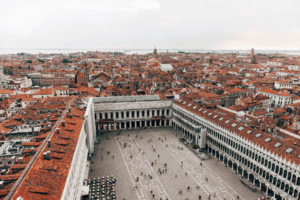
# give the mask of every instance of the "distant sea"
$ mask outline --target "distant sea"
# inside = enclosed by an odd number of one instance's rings
[[[60,53],[65,54],[79,52],[95,51],[104,52],[122,52],[128,54],[145,54],[152,53],[154,49],[70,49],[48,49],[20,48],[0,48],[0,55],[7,54],[15,54],[23,52],[23,53],[36,54],[42,53],[43,54]],[[157,49],[158,52],[178,52],[180,51],[188,53],[234,53],[249,54],[251,49],[247,50],[229,50],[231,49],[226,50],[204,49]],[[255,50],[255,54],[277,54],[300,55],[300,50]]]

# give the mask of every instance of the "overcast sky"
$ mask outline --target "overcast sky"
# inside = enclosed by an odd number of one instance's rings
[[[49,1],[39,0],[0,0],[0,48],[74,48],[117,49],[130,48],[151,49],[155,47],[161,49],[165,48],[188,49],[248,49],[252,47],[256,49],[300,49],[300,0],[197,0],[79,0],[53,0]]]

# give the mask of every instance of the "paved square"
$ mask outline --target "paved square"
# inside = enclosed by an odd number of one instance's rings
[[[210,194],[212,199],[227,200],[236,199],[238,194],[241,199],[252,200],[263,195],[259,192],[253,192],[240,183],[238,175],[211,156],[211,159],[202,161],[198,158],[178,140],[181,134],[172,128],[157,128],[157,129],[121,131],[121,135],[117,135],[117,131],[107,132],[100,136],[102,142],[96,146],[94,155],[92,159],[93,163],[89,168],[94,170],[90,172],[89,177],[90,178],[114,175],[116,178],[116,193],[117,199],[135,200],[148,200],[153,199],[153,194],[155,199],[181,200],[186,199],[199,199],[200,194],[203,199],[207,199]],[[183,194],[178,194],[181,189]],[[165,170],[161,174],[159,170]],[[111,139],[106,139],[108,135]],[[111,154],[106,154],[108,150]],[[200,162],[203,162],[201,167]],[[191,188],[189,191],[187,187]],[[167,163],[166,167],[163,166]]]

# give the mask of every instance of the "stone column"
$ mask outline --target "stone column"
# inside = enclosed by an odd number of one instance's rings
[[[259,188],[261,191],[261,185],[262,187],[261,180],[258,180],[260,181]]]
[[[147,121],[145,121],[145,127],[147,127]]]
[[[111,130],[111,123],[108,124],[109,130]]]
[[[159,126],[163,125],[162,124],[162,120],[159,120]]]
[[[127,122],[125,120],[124,125],[125,131],[127,128]]]
[[[130,120],[129,124],[130,130],[132,127],[132,122]]]
[[[135,121],[135,129],[137,129],[137,121]]]

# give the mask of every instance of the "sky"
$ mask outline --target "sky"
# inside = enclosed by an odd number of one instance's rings
[[[53,0],[49,1],[33,0],[0,0],[0,48],[47,48],[108,49],[152,49],[156,47],[160,49],[246,49],[253,48],[257,49],[286,50],[300,50],[300,0],[294,0],[183,0],[80,0]]]

